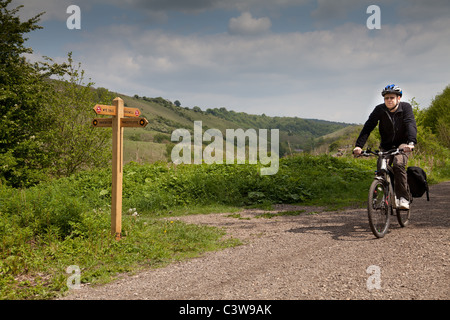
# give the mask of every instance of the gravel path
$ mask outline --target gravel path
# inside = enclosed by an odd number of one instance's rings
[[[432,202],[427,202],[425,197],[414,200],[410,226],[401,229],[394,216],[389,233],[382,239],[375,239],[369,228],[365,209],[352,209],[335,212],[326,212],[319,208],[295,206],[278,206],[275,212],[290,210],[306,210],[299,216],[279,216],[271,218],[255,218],[264,211],[258,210],[245,210],[240,213],[241,219],[223,214],[197,215],[174,218],[190,223],[203,224],[225,228],[228,235],[242,240],[244,245],[215,252],[204,253],[201,257],[174,263],[164,268],[152,269],[133,275],[123,275],[113,282],[102,286],[86,286],[78,290],[72,290],[65,299],[293,299],[450,299],[449,285],[450,245],[450,182],[432,186],[430,194]],[[367,285],[370,276],[373,285],[370,291]]]

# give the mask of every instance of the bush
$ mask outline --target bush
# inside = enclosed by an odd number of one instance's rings
[[[362,193],[353,191],[368,189],[375,165],[373,161],[334,158],[327,156],[298,156],[280,159],[279,172],[273,176],[260,176],[260,165],[231,165],[223,164],[205,165],[170,165],[163,163],[148,165],[131,164],[126,166],[124,180],[124,206],[136,208],[140,211],[159,213],[175,207],[200,206],[204,205],[219,204],[238,206],[265,203],[297,203],[309,201],[318,201],[325,198],[330,202],[334,199],[352,199],[352,201]],[[365,199],[365,195],[359,199]]]
[[[170,142],[170,136],[166,134],[160,133],[156,133],[153,138],[153,142],[158,143],[166,143]]]

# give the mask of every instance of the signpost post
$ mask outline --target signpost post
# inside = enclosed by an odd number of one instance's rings
[[[111,231],[115,236],[116,240],[120,239],[122,226],[121,227],[122,213],[122,201],[123,155],[123,129],[120,125],[120,121],[124,115],[124,103],[122,99],[118,97],[113,100],[113,104],[116,108],[116,114],[112,119],[112,129],[113,133],[112,140],[112,192],[111,215]]]
[[[120,240],[121,236],[122,222],[122,193],[123,171],[123,127],[145,127],[148,123],[147,119],[143,118],[135,118],[140,116],[140,110],[136,108],[132,108],[124,107],[124,102],[119,96],[113,100],[113,106],[97,105],[93,108],[97,114],[106,115],[112,115],[112,118],[99,118],[93,119],[92,124],[95,127],[112,127],[113,134],[112,143],[112,182],[111,225],[111,234],[114,235],[116,240]],[[125,117],[134,117],[132,118],[123,118]]]

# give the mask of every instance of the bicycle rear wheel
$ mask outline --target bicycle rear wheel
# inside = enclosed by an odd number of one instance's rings
[[[372,231],[374,235],[378,238],[384,237],[388,230],[390,222],[389,203],[389,191],[387,187],[382,182],[378,180],[374,180],[371,185],[369,190],[368,207],[368,212],[369,224]]]
[[[397,219],[401,227],[405,227],[409,224],[410,214],[410,209],[406,210],[396,209],[396,211]],[[410,205],[411,206],[413,199],[413,198],[409,190],[410,189],[408,189]]]
[[[398,209],[396,211],[397,219],[401,227],[406,227],[409,223],[410,214],[410,210]]]

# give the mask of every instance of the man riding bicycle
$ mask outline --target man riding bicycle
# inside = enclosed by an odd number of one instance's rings
[[[380,149],[384,151],[396,148],[402,148],[404,152],[394,156],[390,161],[394,171],[394,185],[396,197],[400,200],[398,205],[399,209],[409,209],[409,196],[407,184],[407,178],[406,167],[409,154],[414,148],[414,146],[417,142],[417,128],[415,119],[411,105],[405,102],[400,102],[402,95],[402,89],[393,84],[385,87],[382,91],[385,103],[376,106],[366,122],[356,142],[353,152],[356,155],[360,155],[363,147],[374,128],[379,124],[379,130],[381,138]]]

